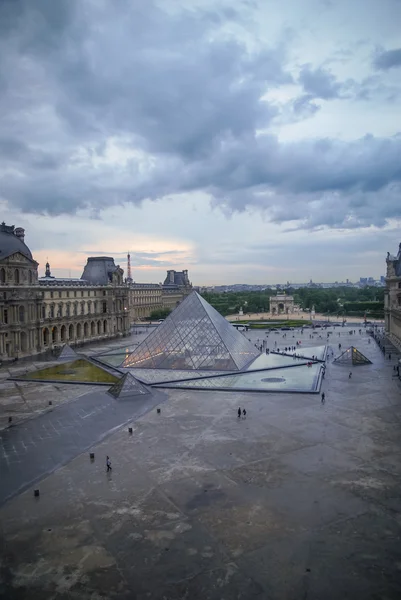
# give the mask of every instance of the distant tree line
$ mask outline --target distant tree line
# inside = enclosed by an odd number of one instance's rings
[[[328,288],[312,288],[306,287],[297,289],[287,288],[284,293],[294,296],[294,302],[299,305],[304,311],[309,312],[314,307],[316,312],[331,315],[347,315],[362,316],[366,313],[367,317],[382,318],[384,313],[384,288],[371,287],[357,288],[344,287]],[[238,314],[240,308],[242,307],[244,314],[265,312],[269,311],[270,297],[280,293],[272,290],[266,290],[262,292],[250,292],[203,293],[203,297],[222,315]]]

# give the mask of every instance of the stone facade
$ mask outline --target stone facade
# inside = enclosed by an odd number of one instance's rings
[[[74,346],[85,342],[128,334],[130,328],[128,304],[128,290],[125,285],[119,284],[122,280],[122,269],[116,266],[110,281],[103,285],[80,279],[59,279],[51,276],[50,265],[46,264],[46,276],[38,279],[38,265],[24,241],[24,230],[3,224],[0,228],[0,360],[4,360],[37,354],[56,347],[66,342]]]
[[[129,286],[129,291],[130,323],[150,317],[152,312],[164,308],[163,303],[163,293],[162,286],[158,284],[132,283]]]
[[[174,310],[180,303],[193,289],[188,277],[188,270],[178,272],[170,269],[163,284],[141,283],[128,283],[129,289],[130,323],[140,320],[149,318],[153,311],[164,309]]]
[[[275,296],[270,297],[270,312],[272,315],[293,314],[299,312],[299,307],[294,304],[294,298],[283,293],[284,294],[278,294]]]
[[[401,349],[401,242],[396,257],[388,252],[386,261],[387,265],[386,286],[384,301],[385,323],[385,328],[386,334],[391,340],[397,346]]]

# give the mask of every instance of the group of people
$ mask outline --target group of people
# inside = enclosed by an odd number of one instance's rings
[[[238,418],[242,418],[241,417],[245,419],[246,417],[246,413],[247,415],[246,409],[242,409],[242,411],[240,407],[239,407],[237,412]]]

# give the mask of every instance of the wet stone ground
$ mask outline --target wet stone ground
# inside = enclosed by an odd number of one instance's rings
[[[159,415],[154,408],[130,423],[134,431],[130,436],[127,423],[93,446],[94,462],[85,451],[35,485],[41,494],[35,499],[32,488],[5,503],[0,510],[0,598],[44,600],[150,599],[155,600],[306,600],[393,600],[401,598],[401,390],[393,372],[393,365],[365,335],[351,336],[341,329],[342,348],[352,343],[373,361],[372,365],[352,368],[352,379],[348,379],[349,368],[328,363],[323,386],[327,402],[322,406],[319,395],[205,392],[168,390]],[[247,409],[247,420],[236,418],[239,404]],[[304,332],[304,345],[320,345],[322,340],[313,341]],[[113,470],[106,474],[105,455],[111,457]],[[56,443],[52,437],[49,441],[49,455]],[[340,339],[336,333],[332,347],[337,347]]]

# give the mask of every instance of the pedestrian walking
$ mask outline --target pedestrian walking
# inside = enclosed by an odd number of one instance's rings
[[[349,379],[353,378],[352,377],[352,372],[350,372],[349,375]]]
[[[241,418],[241,409],[239,406],[238,411],[238,418]]]
[[[247,415],[246,409],[243,409],[243,412],[242,412],[244,420],[246,417],[246,413]]]
[[[321,403],[324,404],[325,402],[325,395],[324,391],[321,395]]]
[[[106,464],[107,472],[111,471],[112,470],[111,463],[109,456],[107,456],[106,459]]]

